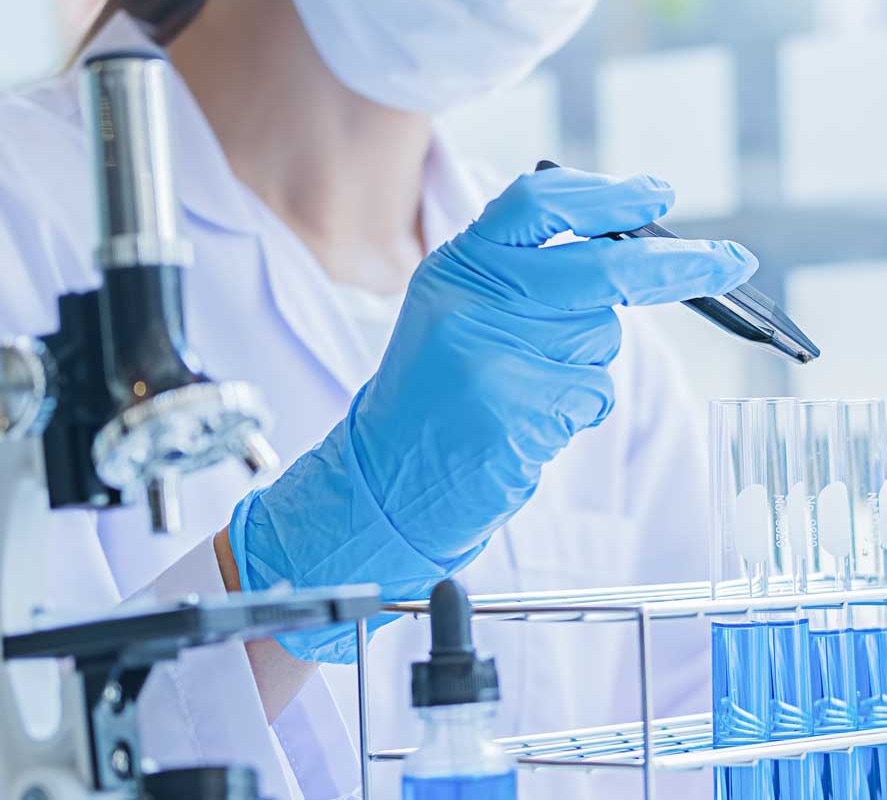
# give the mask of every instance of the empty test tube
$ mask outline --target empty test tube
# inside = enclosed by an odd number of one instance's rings
[[[883,400],[847,400],[839,402],[839,434],[842,446],[840,469],[848,492],[851,532],[851,577],[853,586],[863,586],[880,582],[884,574],[880,530],[880,500],[885,491],[885,449],[887,445],[887,430]]]
[[[835,399],[799,402],[799,434],[801,445],[801,477],[806,501],[805,510],[809,535],[809,552],[807,564],[808,579],[815,581],[824,588],[850,589],[852,582],[851,555],[853,551],[849,493],[844,479],[845,475],[839,404]]]
[[[799,556],[806,556],[806,519],[804,513],[805,498],[800,483],[801,465],[797,434],[798,418],[797,401],[792,398],[714,400],[710,407],[711,520],[713,533],[713,588],[716,596],[743,593],[755,596],[802,590],[806,580],[796,567],[793,551],[797,548]]]

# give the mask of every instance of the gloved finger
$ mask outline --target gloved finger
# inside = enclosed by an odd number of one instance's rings
[[[565,311],[541,304],[528,308],[526,298],[514,299],[513,308],[504,309],[490,318],[497,327],[508,329],[547,358],[564,364],[608,366],[618,354],[621,346],[621,323],[612,308],[607,307],[576,311]]]
[[[559,168],[519,176],[500,197],[490,202],[480,217],[470,228],[479,235],[493,242],[514,246],[539,246],[559,233],[569,230],[580,236],[594,237],[608,233],[630,231],[654,221],[667,213],[674,200],[674,192],[666,182],[647,175],[639,175],[625,179],[564,168]]]
[[[441,248],[437,253],[446,258],[451,270],[467,269],[498,287],[501,292],[512,293],[561,309],[576,310],[618,305],[642,305],[678,301],[704,296],[717,296],[746,282],[758,267],[757,259],[747,249],[733,242],[655,238],[621,240],[597,239],[544,248],[502,246],[486,240],[469,230]]]
[[[594,243],[598,252],[596,261],[612,293],[609,300],[626,305],[649,305],[680,301],[700,297],[712,297],[721,295],[748,281],[758,268],[757,258],[743,246],[731,241],[687,240],[655,238],[619,241],[599,240]]]
[[[503,382],[513,387],[511,406],[498,412],[508,422],[507,434],[514,450],[520,457],[511,467],[521,471],[531,464],[539,466],[550,460],[552,447],[564,448],[578,431],[600,424],[610,413],[614,404],[614,385],[612,377],[606,368],[600,365],[564,364],[553,362],[540,354],[535,356],[525,352],[517,359],[509,360],[506,353],[496,365],[496,369],[488,369],[478,380],[489,382],[498,393]],[[512,424],[515,419],[531,419],[533,424],[516,426]],[[530,403],[528,408],[523,407],[525,402]]]
[[[559,396],[558,405],[559,415],[571,436],[583,429],[600,425],[611,414],[615,401],[615,391],[612,377],[605,367],[596,365],[589,366],[561,365],[556,376],[563,389]]]

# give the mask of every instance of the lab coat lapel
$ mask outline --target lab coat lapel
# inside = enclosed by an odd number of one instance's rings
[[[292,330],[350,397],[372,376],[378,365],[349,318],[329,277],[303,242],[255,197],[250,196],[252,211],[258,230],[267,276],[276,308]],[[423,230],[427,247],[432,250],[460,231],[482,207],[482,194],[439,137],[435,136],[426,159],[422,209]]]
[[[296,235],[254,198],[253,214],[256,221],[260,249],[274,305],[281,317],[317,361],[349,396],[354,395],[376,369],[357,332],[341,306],[331,281],[312,254]]]

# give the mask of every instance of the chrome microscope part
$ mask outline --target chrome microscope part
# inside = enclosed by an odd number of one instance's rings
[[[130,491],[134,485],[144,485],[148,491],[154,530],[167,531],[179,526],[178,478],[234,455],[253,473],[274,469],[278,459],[264,434],[270,418],[258,390],[243,382],[213,382],[202,373],[199,360],[187,344],[184,323],[182,279],[193,257],[190,243],[182,232],[180,206],[174,178],[167,62],[156,54],[124,52],[99,55],[86,61],[84,95],[94,152],[100,236],[96,257],[105,277],[98,295],[105,379],[118,410],[95,437],[92,455],[99,478],[111,488]]]
[[[23,336],[0,341],[0,438],[22,438],[40,435],[48,424],[56,405],[56,400],[52,392],[54,365],[46,346],[39,340]]]

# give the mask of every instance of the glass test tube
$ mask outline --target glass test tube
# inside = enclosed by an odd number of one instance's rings
[[[837,752],[812,754],[807,757],[811,761],[813,786],[808,796],[812,800],[859,800],[860,772],[860,759],[857,751],[848,752]]]
[[[854,752],[857,758],[858,780],[858,792],[853,800],[887,800],[887,746],[857,748]]]
[[[767,624],[760,622],[750,621],[738,623],[712,622],[712,641],[713,742],[716,747],[766,742],[769,732],[770,663]]]
[[[814,796],[813,789],[816,784],[815,775],[815,761],[808,756],[800,759],[781,759],[770,762],[769,776],[771,785],[767,794],[768,800],[811,800]]]
[[[885,448],[887,444],[884,403],[880,399],[844,401],[839,402],[839,433],[842,446],[841,468],[843,472],[843,479],[848,491],[851,529],[851,576],[853,585],[862,586],[880,582],[884,575],[880,527],[880,498],[885,492]]]
[[[801,446],[801,480],[803,488],[807,529],[809,533],[807,565],[808,580],[817,583],[819,588],[851,589],[852,575],[851,564],[852,540],[849,493],[844,479],[839,402],[834,400],[799,401],[799,434]]]
[[[713,535],[712,582],[716,596],[741,593],[756,596],[799,590],[792,543],[806,555],[806,525],[803,494],[791,489],[800,482],[801,464],[797,445],[798,403],[792,398],[714,400],[710,407],[711,524]]]
[[[811,614],[810,649],[813,725],[813,734],[828,734],[856,730],[858,723],[858,700],[857,696],[854,637],[841,610],[833,612],[819,611]]]
[[[858,698],[858,728],[863,729],[887,727],[887,610],[883,605],[853,606],[854,624],[853,635],[856,685]]]
[[[769,791],[771,782],[769,774],[770,765],[768,761],[762,761],[753,765],[745,766],[717,767],[714,771],[714,794],[715,800],[771,800]]]
[[[813,735],[813,724],[810,639],[809,622],[805,619],[772,619],[767,623],[769,642],[770,677],[769,700],[769,739],[780,740]]]

